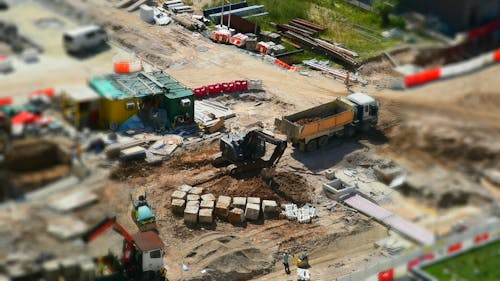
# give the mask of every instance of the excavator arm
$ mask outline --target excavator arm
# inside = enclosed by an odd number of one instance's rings
[[[131,234],[122,226],[117,222],[116,217],[112,217],[110,218],[106,218],[88,231],[83,235],[83,240],[85,243],[89,243],[98,237],[111,227],[118,233],[123,236],[126,241],[130,244],[134,244],[134,241]]]
[[[266,161],[264,162],[270,167],[275,166],[281,158],[285,151],[287,146],[287,142],[285,141],[265,133],[262,131],[258,130],[254,130],[254,131],[249,132],[247,136],[249,140],[249,142],[252,142],[252,139],[262,140],[268,143],[275,145],[275,148],[270,158]]]

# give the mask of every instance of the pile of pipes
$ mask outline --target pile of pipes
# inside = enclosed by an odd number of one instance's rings
[[[327,60],[326,62],[322,61],[319,61],[315,59],[310,59],[312,60],[305,60],[304,59],[303,64],[313,69],[318,70],[330,75],[343,81],[349,80],[349,82],[360,83],[364,84],[367,82],[358,75],[353,73],[348,74],[348,72],[344,70],[329,68]]]
[[[277,26],[278,30],[283,31],[292,31],[301,34],[309,36],[314,36],[319,34],[319,32],[325,31],[327,28],[324,26],[304,20],[299,18],[296,18],[292,20],[287,24],[281,24]]]
[[[321,25],[297,18],[291,21],[287,24],[283,24],[277,25],[277,29],[282,32],[284,36],[295,42],[305,48],[339,61],[349,67],[358,67],[359,63],[354,59],[360,56],[355,52],[347,49],[339,44],[335,44],[313,37],[318,35],[322,31],[326,30],[326,27]]]

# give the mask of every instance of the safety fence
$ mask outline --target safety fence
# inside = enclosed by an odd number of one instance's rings
[[[500,20],[498,20],[487,24],[481,27],[474,29],[468,31],[466,37],[466,41],[470,41],[478,38],[484,36],[488,35],[500,29]]]
[[[423,71],[415,74],[409,75],[404,78],[404,85],[407,87],[412,87],[428,83],[437,80],[441,79],[448,78],[460,75],[465,74],[472,71],[478,70],[496,62],[500,62],[500,48],[498,50],[484,54],[462,62],[446,65],[439,68],[435,68]]]
[[[249,83],[247,80],[236,80],[236,81],[217,83],[199,87],[193,89],[194,94],[196,98],[201,98],[205,97],[219,94],[224,93],[232,93],[242,91],[247,91]]]
[[[415,269],[443,259],[446,259],[460,254],[471,249],[482,246],[490,242],[500,240],[500,219],[492,218],[477,226],[472,227],[462,232],[440,239],[433,245],[410,251],[381,262],[379,262],[361,270],[336,278],[335,281],[359,281],[363,280],[370,281],[390,281],[407,276]]]

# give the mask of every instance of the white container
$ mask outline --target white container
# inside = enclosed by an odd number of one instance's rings
[[[140,18],[144,21],[148,23],[153,23],[155,22],[154,17],[154,12],[153,8],[147,5],[141,5],[140,8]]]

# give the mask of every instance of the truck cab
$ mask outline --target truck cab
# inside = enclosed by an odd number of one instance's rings
[[[164,244],[160,238],[157,234],[151,231],[145,232],[140,232],[132,236],[139,254],[137,263],[142,266],[142,273],[150,272],[152,273],[160,271],[164,267],[163,258],[164,254],[163,250]]]
[[[354,118],[356,123],[357,121],[363,130],[365,130],[372,126],[376,125],[378,121],[378,115],[379,105],[377,101],[373,98],[363,93],[354,93],[347,96],[347,99],[354,104],[355,114]]]

